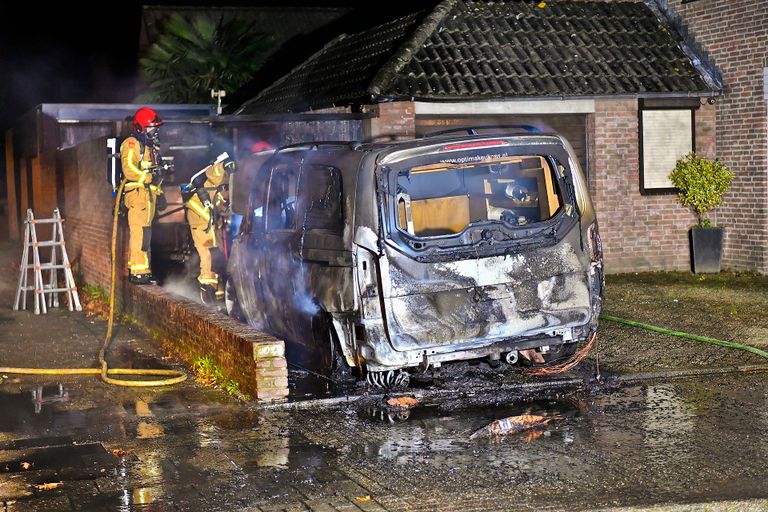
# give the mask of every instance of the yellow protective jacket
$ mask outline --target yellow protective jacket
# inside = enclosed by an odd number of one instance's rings
[[[225,200],[222,194],[219,190],[211,190],[221,186],[226,178],[227,174],[224,167],[224,162],[219,162],[204,169],[206,179],[203,186],[208,192],[211,202],[211,208],[207,208],[202,202],[198,194],[193,194],[189,200],[185,203],[188,209],[187,220],[192,228],[202,228],[207,229],[211,223],[214,208],[219,208],[224,204]]]
[[[138,187],[145,187],[150,189],[156,196],[163,192],[159,187],[151,184],[153,177],[150,169],[158,164],[157,157],[149,146],[144,146],[142,154],[142,146],[137,138],[132,136],[127,138],[121,143],[120,154],[123,173],[126,180],[124,190],[128,191]]]

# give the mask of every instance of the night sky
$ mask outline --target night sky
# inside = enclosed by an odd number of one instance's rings
[[[141,10],[141,4],[117,3],[107,4],[110,12],[102,11],[97,16],[100,21],[93,21],[93,8],[69,2],[61,2],[44,6],[21,1],[13,3],[13,7],[5,9],[0,22],[0,61],[2,81],[0,85],[0,104],[2,127],[6,127],[22,114],[40,103],[73,102],[117,102],[130,101],[137,60],[137,52]]]
[[[100,7],[74,2],[60,2],[43,6],[21,0],[8,5],[0,18],[0,128],[6,129],[21,115],[42,103],[123,103],[132,101],[137,80],[138,58],[138,44],[142,5],[286,5],[278,1],[248,1],[210,2],[189,0],[178,2],[135,2],[127,1],[103,3]],[[362,2],[351,0],[293,0],[292,5],[320,5],[350,7],[360,7],[365,14],[357,18],[361,25],[375,24],[395,15],[400,11],[411,11],[416,4],[435,4],[426,0],[407,2],[389,2],[384,10],[371,12]],[[354,32],[354,26],[346,31]]]

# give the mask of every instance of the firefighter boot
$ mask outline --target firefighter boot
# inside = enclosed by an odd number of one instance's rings
[[[140,285],[151,284],[156,284],[157,282],[153,275],[150,273],[145,273],[141,274],[129,274],[129,281],[134,284]]]
[[[210,284],[200,284],[200,293],[201,301],[204,303],[202,304],[211,305],[215,304],[216,300],[216,287]]]

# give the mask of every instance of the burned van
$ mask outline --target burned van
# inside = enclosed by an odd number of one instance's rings
[[[513,365],[521,355],[540,364],[571,355],[580,341],[587,340],[596,331],[604,287],[601,246],[596,217],[582,172],[567,141],[556,135],[535,133],[507,135],[444,135],[397,143],[369,144],[331,142],[294,145],[277,150],[255,173],[245,217],[230,253],[226,291],[228,313],[286,340],[289,361],[316,368],[355,367],[375,385],[405,384],[411,371],[439,366],[446,362],[484,358],[493,363],[502,358]]]

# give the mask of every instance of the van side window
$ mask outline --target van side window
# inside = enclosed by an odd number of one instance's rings
[[[312,165],[304,167],[303,174],[303,182],[302,187],[306,192],[308,199],[304,225],[309,229],[322,229],[342,233],[344,225],[341,172],[336,168],[327,166]]]
[[[243,232],[252,234],[262,232],[264,225],[264,210],[266,195],[266,185],[264,173],[259,173],[257,176],[248,199],[248,211],[243,228]]]
[[[267,206],[267,227],[268,231],[281,230],[295,230],[297,226],[296,220],[297,212],[297,190],[299,170],[297,166],[281,164],[273,168],[270,178]]]

